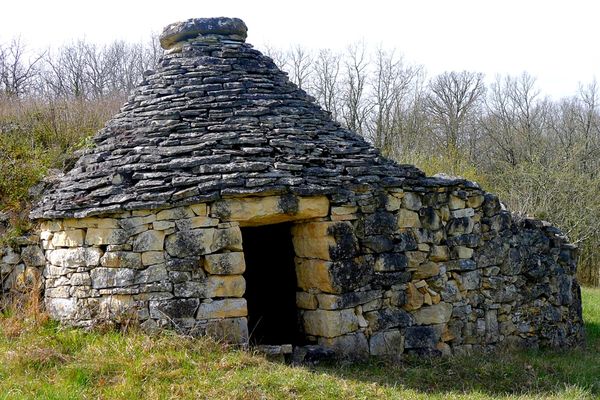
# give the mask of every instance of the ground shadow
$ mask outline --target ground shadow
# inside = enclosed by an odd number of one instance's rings
[[[431,395],[467,394],[472,392],[494,396],[508,396],[513,395],[544,396],[559,395],[566,390],[575,388],[594,398],[600,395],[600,336],[588,337],[586,347],[561,351],[545,350],[505,352],[490,354],[483,353],[451,358],[406,357],[402,361],[374,359],[361,363],[339,363],[312,367],[318,373],[327,373],[343,379],[358,380],[383,386],[408,389]],[[586,332],[600,332],[599,324],[587,324]]]

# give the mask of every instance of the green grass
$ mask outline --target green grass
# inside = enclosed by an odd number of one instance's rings
[[[152,337],[137,332],[123,333],[113,332],[103,333],[61,328],[50,321],[34,328],[9,317],[0,319],[0,399],[212,399],[433,399],[587,399],[600,398],[600,289],[584,289],[584,308],[588,345],[586,349],[563,352],[536,351],[512,354],[476,355],[446,359],[410,358],[400,364],[377,361],[354,365],[329,365],[313,367],[296,367],[269,361],[250,352],[230,348],[206,339],[188,339],[169,334]]]

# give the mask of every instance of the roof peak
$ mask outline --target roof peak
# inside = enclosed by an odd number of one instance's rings
[[[210,40],[219,39],[224,39],[241,42],[245,42],[247,35],[247,27],[243,20],[238,18],[218,17],[212,18],[193,18],[183,21],[173,23],[166,26],[160,36],[160,44],[165,50],[169,50],[181,43],[191,39],[206,39]]]

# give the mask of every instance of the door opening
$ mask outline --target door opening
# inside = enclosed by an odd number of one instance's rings
[[[246,280],[246,291],[245,296],[248,307],[248,326],[251,344],[301,344],[303,335],[300,333],[298,312],[296,306],[296,280],[294,260],[295,255],[291,237],[291,224],[277,224],[255,227],[241,228],[246,266],[244,276]]]

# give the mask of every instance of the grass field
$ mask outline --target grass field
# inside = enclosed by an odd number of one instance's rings
[[[584,289],[583,294],[588,348],[569,352],[524,352],[515,354],[477,355],[447,359],[410,358],[399,365],[377,361],[355,365],[322,365],[315,367],[296,367],[270,361],[250,352],[233,349],[206,339],[189,339],[166,334],[154,338],[133,331],[125,334],[114,332],[103,333],[61,328],[50,322],[30,326],[10,317],[0,317],[0,399],[238,399],[496,399],[600,399],[600,289]]]

